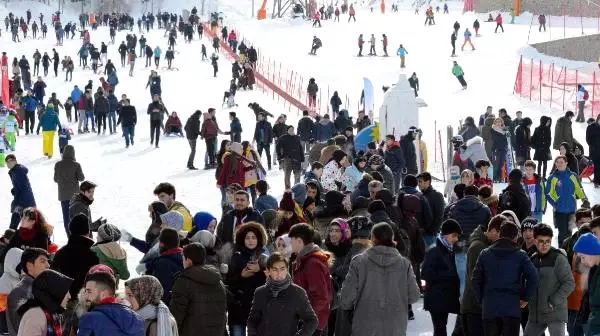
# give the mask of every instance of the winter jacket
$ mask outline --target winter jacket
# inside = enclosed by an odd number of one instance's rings
[[[342,104],[342,102],[337,91],[336,90],[333,94],[333,95],[330,100],[330,105],[332,106],[332,110],[337,112],[338,110],[339,112],[339,108]]]
[[[334,145],[329,145],[325,147],[321,150],[321,154],[318,160],[321,164],[326,165],[330,160],[332,156],[335,151],[341,149],[340,146],[333,144]]]
[[[72,196],[69,206],[69,217],[70,221],[74,217],[79,214],[83,214],[87,216],[89,221],[90,227],[92,222],[91,211],[89,207],[93,201],[91,201],[85,196],[79,192]]]
[[[71,235],[68,239],[67,244],[58,250],[55,255],[53,261],[52,268],[61,273],[73,279],[74,279],[69,290],[71,296],[75,298],[84,285],[84,280],[90,268],[100,263],[96,254],[90,248],[94,245],[94,241],[87,237],[76,235]],[[78,262],[73,262],[75,260]]]
[[[471,279],[475,296],[482,305],[482,318],[487,319],[501,317],[514,317],[519,318],[521,314],[519,303],[522,300],[529,302],[537,287],[538,281],[538,276],[535,268],[524,251],[515,243],[507,239],[502,238],[480,253]],[[525,279],[525,288],[522,288],[523,279]]]
[[[539,324],[546,324],[559,322],[566,323],[568,318],[567,299],[569,295],[575,287],[575,283],[571,272],[571,268],[564,251],[551,247],[549,252],[543,255],[536,253],[530,258],[534,266],[537,270],[539,281],[536,289],[528,302],[529,314],[529,322]]]
[[[32,298],[32,285],[34,278],[26,274],[23,278],[8,295],[7,300],[7,306],[6,317],[9,335],[13,336],[17,336],[21,318],[17,311],[27,300]]]
[[[346,128],[351,127],[353,126],[352,121],[346,114],[347,114],[347,110],[341,110],[338,115],[334,121],[334,126],[336,130],[337,133],[343,133]]]
[[[169,130],[174,127],[180,130],[182,129],[182,125],[181,121],[178,116],[172,115],[170,115],[165,123],[165,127],[168,131]]]
[[[136,125],[137,121],[137,114],[136,110],[134,106],[128,105],[130,106],[123,106],[121,107],[117,123],[119,123],[124,127],[133,127]]]
[[[387,166],[394,172],[398,172],[401,173],[406,167],[405,157],[399,142],[394,142],[391,146],[387,148],[384,154],[385,164]],[[398,184],[402,181],[396,181],[394,183]]]
[[[445,200],[443,194],[436,190],[431,186],[422,192],[423,197],[426,199],[428,204],[431,211],[431,222],[429,231],[436,236],[440,230],[442,220],[444,212],[446,205]]]
[[[499,196],[499,212],[502,212],[506,210],[510,210],[514,212],[519,220],[519,221],[523,221],[527,217],[531,215],[531,202],[528,195],[521,184],[509,184],[502,192]]]
[[[586,199],[584,191],[576,174],[568,170],[563,171],[556,171],[550,175],[547,179],[545,187],[547,200],[557,213],[575,213],[577,206],[577,199],[581,200]]]
[[[89,312],[81,316],[79,322],[79,328],[77,334],[79,336],[113,335],[116,336],[139,336],[144,335],[144,323],[143,319],[127,306],[115,303],[98,304]]]
[[[150,119],[152,122],[152,120],[156,121],[158,120],[162,121],[163,120],[163,116],[166,112],[164,105],[158,101],[153,101],[153,102],[149,104],[147,110],[147,114],[150,115]]]
[[[538,175],[534,173],[535,183],[530,186],[535,189],[534,190],[536,199],[531,199],[528,188],[531,187],[524,182],[523,186],[525,193],[532,205],[532,207],[535,203],[535,208],[532,212],[539,213],[545,213],[547,204],[547,200],[544,180]]]
[[[34,236],[30,239],[26,239],[21,233],[22,228],[18,228],[15,233],[15,234],[4,251],[9,251],[12,247],[17,247],[23,250],[29,247],[41,248],[48,251],[49,238],[48,233],[41,231],[36,232]],[[5,255],[3,255],[1,261],[4,262]]]
[[[318,319],[317,329],[322,330],[326,327],[330,312],[330,303],[333,296],[333,290],[330,276],[328,266],[329,255],[323,252],[317,245],[310,244],[305,246],[303,250],[298,255],[292,266],[293,282],[305,290],[308,296],[311,305]]]
[[[524,125],[519,125],[515,130],[515,149],[514,147],[515,152],[516,160],[519,165],[524,164],[525,161],[531,159],[530,154],[530,150],[532,145],[531,142],[531,136],[530,129]]]
[[[231,141],[234,142],[241,142],[241,138],[242,128],[240,120],[237,118],[233,118],[233,121],[232,119],[230,125],[230,129]]]
[[[44,112],[40,120],[41,128],[42,126],[42,131],[46,132],[47,131],[55,131],[60,128],[60,122],[58,117],[54,109],[50,108],[47,107]]]
[[[383,182],[384,188],[390,190],[394,190],[394,187],[393,187],[396,182],[394,178],[393,174],[391,170],[388,166],[384,164],[377,170],[382,176],[384,180]],[[366,166],[365,168],[365,172],[368,173],[374,172],[370,166]]]
[[[20,273],[17,272],[16,267],[21,263],[21,256],[24,250],[17,248],[13,248],[7,252],[4,260],[3,267],[4,272],[0,278],[0,307],[3,313],[5,313],[1,315],[6,316],[8,308],[7,301],[8,296],[15,287],[19,284],[20,280]]]
[[[175,248],[170,250],[162,252],[159,257],[152,260],[146,264],[147,269],[145,274],[155,276],[160,282],[163,288],[162,302],[170,302],[171,296],[171,292],[175,275],[179,272],[183,270],[183,255],[180,248]]]
[[[108,114],[110,108],[109,107],[109,103],[107,99],[102,95],[97,97],[94,103],[94,114],[97,116],[104,116]]]
[[[127,267],[127,254],[125,249],[120,246],[118,242],[110,242],[106,243],[99,243],[91,247],[91,251],[95,253],[98,259],[100,264],[108,266],[112,269],[117,279],[126,280],[130,278],[130,273]]]
[[[316,95],[318,91],[318,86],[314,80],[313,81],[309,81],[309,83],[307,87],[307,92],[309,96],[316,97]]]
[[[458,64],[454,64],[452,68],[452,74],[457,77],[465,75],[464,74],[463,70]]]
[[[217,179],[217,184],[221,186],[226,186],[237,182],[240,186],[244,186],[245,178],[245,168],[241,157],[237,154],[230,152],[226,152],[222,159],[223,167]]]
[[[470,160],[474,165],[480,160],[490,161],[486,153],[486,151],[483,145],[483,140],[480,136],[475,136],[466,142],[466,149],[460,148],[460,156],[461,160],[465,161]]]
[[[597,122],[588,126],[586,130],[586,141],[589,147],[589,155],[592,160],[598,162],[600,165],[600,126]]]
[[[336,132],[334,123],[329,119],[322,118],[315,126],[315,130],[314,137],[316,141],[325,142],[334,136]]]
[[[197,140],[200,134],[200,125],[201,127],[200,118],[200,113],[195,113],[191,116],[190,116],[186,122],[184,129],[186,134],[186,138],[189,140]]]
[[[475,137],[481,136],[480,135],[480,130],[473,124],[465,124],[462,130],[461,130],[460,134],[463,138],[464,141],[467,142]]]
[[[550,149],[552,141],[551,130],[550,126],[546,126],[547,121],[551,121],[551,118],[546,116],[542,116],[540,120],[540,126],[535,128],[531,139],[531,146],[534,150],[534,155],[533,159],[537,161],[547,161],[552,159]]]
[[[415,146],[413,142],[414,141],[412,131],[407,134],[402,136],[399,143],[401,148],[404,155],[407,172],[409,174],[416,175],[418,172]]]
[[[364,173],[357,168],[353,163],[351,166],[346,168],[343,173],[342,180],[342,182],[345,188],[345,190],[350,191],[354,191],[354,190],[362,178],[362,177]]]
[[[27,95],[22,98],[22,101],[24,108],[25,111],[32,112],[36,110],[38,105],[38,101],[32,96],[31,95]]]
[[[222,216],[221,220],[218,225],[216,231],[216,238],[224,244],[229,242],[233,242],[234,238],[235,229],[242,224],[249,222],[257,222],[262,224],[265,222],[259,212],[251,208],[246,208],[244,211],[240,221],[238,223],[238,219],[236,216],[236,210],[231,210],[227,212]]]
[[[263,120],[256,123],[253,139],[257,144],[271,144],[273,140],[273,133],[271,124],[267,120]]]
[[[200,133],[201,137],[208,139],[212,138],[216,138],[218,135],[219,128],[215,120],[209,117],[205,118],[203,123],[201,129]]]
[[[226,290],[218,270],[211,266],[205,265],[195,265],[183,270],[175,281],[173,286],[170,307],[171,312],[176,319],[180,336],[196,336],[201,329],[203,335],[210,336],[223,336],[225,331],[226,317],[226,305],[227,301]]]
[[[29,207],[35,207],[36,204],[31,185],[27,175],[28,173],[28,168],[20,164],[16,164],[13,168],[8,171],[8,174],[11,180],[12,184],[11,194],[13,195],[13,200],[11,203],[11,211],[13,211],[17,206],[23,209]]]
[[[406,336],[407,332],[408,305],[417,302],[420,296],[414,273],[409,260],[401,256],[399,252],[393,247],[377,246],[368,249],[352,259],[348,274],[343,284],[341,298],[341,310],[354,310],[352,325],[352,335],[373,335]]]
[[[58,197],[59,201],[70,201],[74,194],[78,192],[79,188],[79,183],[85,179],[81,166],[75,159],[75,152],[73,146],[66,146],[63,152],[62,159],[55,164],[54,169],[54,180],[58,185]]]
[[[305,290],[294,284],[290,284],[288,287],[282,290],[274,297],[267,284],[257,288],[255,293],[247,323],[248,336],[311,336],[316,329],[318,321],[309,301]],[[302,326],[299,330],[300,322]]]
[[[285,123],[281,122],[276,122],[273,126],[273,133],[276,140],[277,142],[279,138],[284,135],[287,134],[287,127],[288,127]]]
[[[286,158],[291,159],[294,163],[298,164],[304,161],[305,158],[303,149],[300,141],[300,137],[296,135],[285,134],[279,138],[276,147],[276,151],[278,159],[282,159]]]
[[[486,234],[488,223],[484,223],[479,225],[468,238],[468,248],[466,256],[466,267],[464,293],[461,298],[461,313],[464,314],[468,313],[481,314],[481,305],[476,296],[473,290],[472,277],[477,260],[483,250],[489,247],[491,243],[487,238]]]
[[[231,297],[228,303],[228,325],[244,325],[248,319],[255,290],[259,287],[265,284],[266,278],[264,271],[266,256],[260,253],[257,255],[256,251],[249,250],[244,247],[238,247],[233,253],[225,282]],[[254,257],[260,266],[260,270],[249,277],[245,278],[241,276],[242,271]]]
[[[450,205],[446,210],[446,218],[451,218],[458,221],[462,229],[463,233],[457,245],[457,248],[466,248],[466,242],[470,234],[480,225],[485,225],[489,222],[491,215],[489,208],[485,205],[475,196],[465,196],[465,197]]]
[[[458,314],[460,310],[460,280],[457,271],[454,252],[446,247],[438,238],[436,241],[436,246],[430,249],[426,252],[421,273],[422,279],[426,281],[427,285],[424,297],[424,310],[434,313],[441,312]]]
[[[108,108],[109,113],[116,113],[118,109],[119,105],[119,103],[115,95],[113,94],[109,94],[107,98],[108,102],[109,110]]]
[[[321,183],[325,193],[326,192],[332,190],[340,190],[340,187],[337,185],[342,183],[342,177],[344,168],[339,165],[335,160],[332,160],[324,166],[323,173],[321,177]]]
[[[254,206],[255,210],[262,214],[263,211],[269,209],[273,210],[277,210],[278,208],[278,202],[273,196],[266,194],[257,197],[254,203]]]
[[[559,151],[561,142],[565,142],[569,144],[569,149],[573,149],[576,142],[573,137],[572,128],[572,122],[564,116],[559,118],[558,117],[555,127],[553,143],[553,148]]]
[[[316,127],[314,122],[310,117],[306,116],[303,116],[298,122],[297,130],[296,130],[302,141],[309,141],[315,137],[315,127]]]

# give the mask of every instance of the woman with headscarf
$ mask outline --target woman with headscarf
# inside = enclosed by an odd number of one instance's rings
[[[345,169],[342,178],[344,186],[347,191],[353,191],[359,183],[362,178],[366,165],[367,161],[365,157],[361,156],[354,159],[353,164],[349,167]]]
[[[466,169],[461,172],[460,179],[460,183],[458,184],[464,184],[465,187],[473,185],[475,180],[474,174],[471,170],[467,169]],[[460,197],[453,191],[449,197],[448,198],[448,204],[452,204],[462,197],[463,196]]]
[[[166,304],[160,300],[163,295],[163,289],[158,279],[153,276],[145,275],[125,282],[125,293],[127,301],[131,304],[131,308],[140,316],[144,319],[145,324],[144,335],[155,336],[178,336],[177,323]]]
[[[23,249],[30,247],[34,247],[41,248],[48,251],[49,242],[49,238],[52,228],[47,222],[43,214],[35,208],[30,207],[25,209],[24,209],[19,226],[14,235],[7,246],[6,251],[10,250],[13,247],[17,247]],[[5,260],[3,255],[2,262]]]
[[[330,272],[332,279],[334,294],[330,310],[328,329],[329,329],[329,335],[334,335],[338,308],[340,299],[339,296],[341,292],[342,284],[348,272],[349,263],[346,259],[352,245],[350,238],[351,234],[348,224],[343,218],[336,218],[330,223],[328,235],[325,239],[325,247],[334,257],[334,261],[330,268]]]
[[[325,192],[333,190],[336,191],[343,189],[342,178],[345,167],[349,165],[347,154],[343,151],[338,149],[334,151],[331,158],[328,163],[324,167],[323,172],[321,178],[321,183],[323,188]]]

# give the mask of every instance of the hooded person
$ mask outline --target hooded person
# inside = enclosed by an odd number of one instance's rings
[[[183,269],[183,260],[182,249],[179,247],[180,243],[180,238],[176,229],[171,227],[163,229],[159,237],[159,241],[158,245],[159,249],[159,256],[147,262],[146,265],[145,275],[153,275],[159,280],[164,290],[162,298],[163,302],[170,302],[171,296],[171,290],[175,279],[175,275]]]
[[[227,273],[228,266],[222,262],[222,258],[217,252],[217,241],[215,235],[209,231],[205,230],[201,230],[197,232],[189,239],[190,243],[200,243],[204,247],[206,252],[205,261],[206,265],[211,265],[218,269],[223,276]]]
[[[292,225],[304,222],[303,217],[298,216],[295,211],[296,207],[296,204],[292,198],[292,192],[284,192],[284,193],[280,202],[279,207],[278,215],[276,220],[277,226],[274,238],[288,233]]]
[[[393,174],[390,168],[386,165],[382,156],[375,154],[370,157],[367,162],[367,166],[365,168],[365,172],[372,174],[372,173],[377,172],[381,174],[383,178],[384,189],[385,188],[389,190],[394,190],[394,186],[395,182]]]
[[[163,289],[158,279],[152,276],[145,275],[125,282],[125,294],[133,309],[144,321],[144,335],[161,336],[178,336],[177,322],[170,312],[168,307],[161,299],[163,296]]]
[[[100,263],[109,266],[113,271],[117,280],[119,279],[126,280],[130,277],[130,274],[127,265],[127,254],[125,249],[119,245],[119,241],[121,238],[121,232],[117,227],[108,223],[102,225],[98,228],[97,243],[90,249],[95,253],[98,258]]]
[[[526,194],[522,184],[523,174],[521,170],[513,168],[509,174],[509,184],[500,195],[499,208],[500,211],[511,210],[515,213],[519,221],[519,222],[531,215],[531,201],[528,194]]]
[[[214,233],[216,228],[217,222],[216,218],[210,213],[202,211],[195,214],[193,218],[193,226],[192,231],[190,231],[192,237],[196,232],[203,230],[207,230]]]
[[[292,252],[291,239],[288,235],[289,234],[284,234],[284,235],[277,237],[275,243],[276,251],[280,253],[289,259],[292,255],[293,251]]]
[[[469,167],[473,168],[478,161],[482,160],[489,161],[484,145],[483,139],[479,136],[475,136],[468,140],[467,140],[465,144],[459,148],[460,159],[464,161],[469,161]]]
[[[8,328],[5,321],[8,307],[8,296],[13,289],[20,283],[20,263],[23,250],[15,247],[10,249],[7,253],[4,262],[4,272],[0,278],[0,317],[3,321],[0,325],[0,331],[4,333],[8,333]]]

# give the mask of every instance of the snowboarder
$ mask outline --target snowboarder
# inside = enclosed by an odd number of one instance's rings
[[[467,84],[464,78],[464,72],[462,68],[460,67],[456,61],[453,61],[453,65],[452,70],[453,75],[457,78],[461,85],[462,85],[463,89],[467,89]]]
[[[452,51],[451,57],[455,57],[456,56],[455,51],[457,36],[456,31],[453,31],[451,35],[451,39]]]
[[[362,57],[362,51],[364,43],[363,34],[360,34],[358,38],[358,42],[359,52],[357,56]]]
[[[472,35],[468,28],[466,28],[464,34],[464,42],[461,48],[461,51],[464,51],[464,48],[467,43],[471,46],[473,52],[475,49],[473,43],[472,45],[471,37]]]
[[[308,54],[315,55],[316,55],[317,50],[322,46],[322,43],[320,39],[315,36],[313,36],[312,44],[310,53]]]
[[[402,44],[401,43],[397,51],[397,54],[400,58],[400,66],[401,68],[405,68],[405,57],[408,53],[406,49],[404,48]]]

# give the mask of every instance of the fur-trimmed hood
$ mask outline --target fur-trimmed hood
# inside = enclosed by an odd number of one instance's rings
[[[471,146],[471,145],[476,143],[483,144],[483,140],[482,137],[478,136],[475,136],[467,141],[466,144],[467,147]]]

